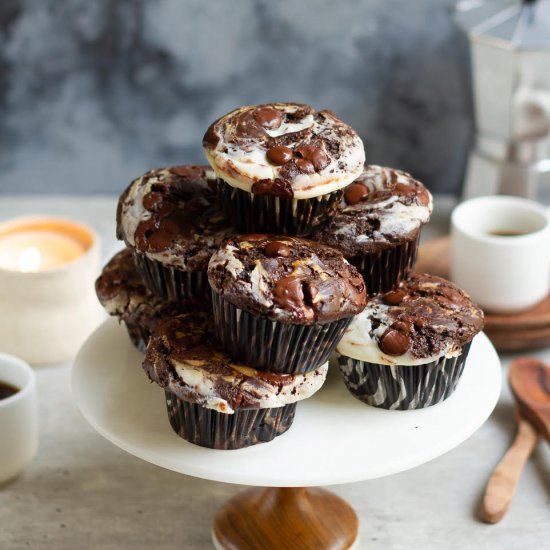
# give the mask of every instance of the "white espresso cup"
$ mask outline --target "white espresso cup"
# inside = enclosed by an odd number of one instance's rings
[[[518,197],[504,196],[488,196],[469,200],[456,207],[451,216],[451,279],[462,288],[486,311],[498,313],[511,313],[530,308],[545,298],[550,292],[550,223],[546,209],[534,201]]]
[[[0,484],[19,475],[35,456],[38,446],[38,423],[35,374],[29,365],[20,359],[10,355],[0,353],[0,382],[13,387],[18,390],[10,396],[0,400]]]

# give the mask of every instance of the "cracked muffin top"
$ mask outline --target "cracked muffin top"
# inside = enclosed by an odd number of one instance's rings
[[[364,280],[354,267],[347,262],[339,251],[312,241],[295,237],[256,234],[240,236],[226,240],[212,257],[208,269],[209,282],[214,291],[233,305],[250,313],[267,316],[269,319],[291,324],[321,324],[357,315],[364,308],[366,301],[366,290]]]
[[[186,305],[182,303],[178,304],[165,302],[150,291],[144,284],[136,269],[131,249],[126,248],[112,257],[104,267],[101,274],[96,280],[95,287],[98,299],[109,315],[116,316],[121,320],[130,323],[135,323],[151,332],[155,329],[160,320],[165,316],[182,312]]]
[[[443,356],[450,357],[460,355],[463,346],[472,340],[475,335],[483,329],[484,317],[482,310],[472,302],[468,295],[451,282],[439,277],[426,274],[413,274],[407,279],[401,282],[395,290],[370,298],[365,309],[351,323],[337,347],[337,352],[345,356],[373,363],[406,365],[423,364],[434,361]]]
[[[363,143],[355,131],[328,110],[317,111],[308,105],[292,103],[274,103],[255,106],[240,107],[220,118],[209,127],[203,138],[206,158],[218,176],[232,186],[255,194],[272,195],[289,198],[302,199],[320,196],[340,189],[349,184],[361,174],[365,158]]]
[[[212,314],[208,312],[192,312],[166,319],[160,323],[149,341],[143,367],[150,380],[182,399],[227,414],[232,414],[237,409],[251,409],[280,407],[308,398],[321,388],[325,380],[328,368],[328,362],[305,374],[282,374],[259,371],[233,360],[217,345],[214,332]]]
[[[122,194],[119,200],[117,211],[117,237],[133,248],[151,259],[189,271],[205,271],[211,255],[223,240],[235,232],[223,216],[218,206],[217,197],[217,179],[213,171],[206,166],[183,165],[153,170],[134,180]]]
[[[311,238],[324,244],[339,248],[347,258],[391,247],[396,243],[415,239],[422,225],[428,222],[433,208],[432,197],[424,185],[405,172],[375,165],[367,165],[359,178],[345,188],[342,200],[334,216],[323,226],[317,230]]]

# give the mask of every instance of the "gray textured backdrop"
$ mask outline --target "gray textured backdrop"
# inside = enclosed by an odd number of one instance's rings
[[[294,100],[333,110],[358,130],[366,143],[367,160],[409,170],[433,189],[444,193],[458,190],[473,132],[467,40],[453,23],[451,0],[0,0],[0,190],[7,192],[92,192],[119,191],[134,177],[152,167],[174,163],[202,162],[201,137],[211,120],[239,105],[278,100]]]

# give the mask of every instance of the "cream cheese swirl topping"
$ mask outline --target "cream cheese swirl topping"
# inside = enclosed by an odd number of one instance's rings
[[[484,318],[483,313],[470,299],[466,293],[447,280],[427,274],[413,274],[406,280],[401,282],[395,290],[370,298],[365,309],[353,319],[336,349],[341,355],[371,363],[391,365],[415,365],[429,363],[441,357],[452,357],[460,354],[464,345],[470,341],[483,327]]]
[[[117,213],[117,236],[125,241],[127,245],[137,250],[151,259],[189,271],[205,270],[210,256],[223,239],[235,232],[224,218],[217,204],[216,187],[217,178],[212,170],[204,166],[184,165],[153,170],[134,180],[120,197]]]
[[[232,186],[256,194],[262,194],[299,199],[315,197],[341,189],[350,183],[361,174],[365,158],[363,143],[355,131],[329,111],[316,111],[308,105],[289,103],[276,103],[264,105],[241,107],[220,118],[209,127],[203,139],[207,159],[218,176]]]
[[[341,249],[346,257],[350,257],[388,246],[404,240],[411,240],[416,237],[421,226],[428,222],[433,208],[432,196],[424,185],[405,172],[375,165],[368,165],[358,179],[344,189],[344,196],[335,216],[314,234],[313,238],[323,243]]]

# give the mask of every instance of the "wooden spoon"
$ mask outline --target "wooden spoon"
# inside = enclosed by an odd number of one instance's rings
[[[509,373],[509,384],[523,416],[534,425],[540,435],[550,441],[550,367],[537,358],[523,357],[511,362]]]
[[[509,373],[509,383],[518,404],[517,418],[518,422],[518,430],[516,438],[512,445],[498,465],[488,483],[484,497],[481,516],[483,520],[490,523],[496,523],[500,521],[507,511],[524,466],[535,447],[537,443],[539,434],[550,441],[550,368],[539,360],[535,358],[524,357],[511,362]]]
[[[518,427],[517,435],[513,443],[495,469],[486,487],[481,513],[481,518],[488,523],[497,523],[503,518],[508,509],[523,469],[538,441],[538,435],[534,427],[522,417],[518,409],[517,413]]]

